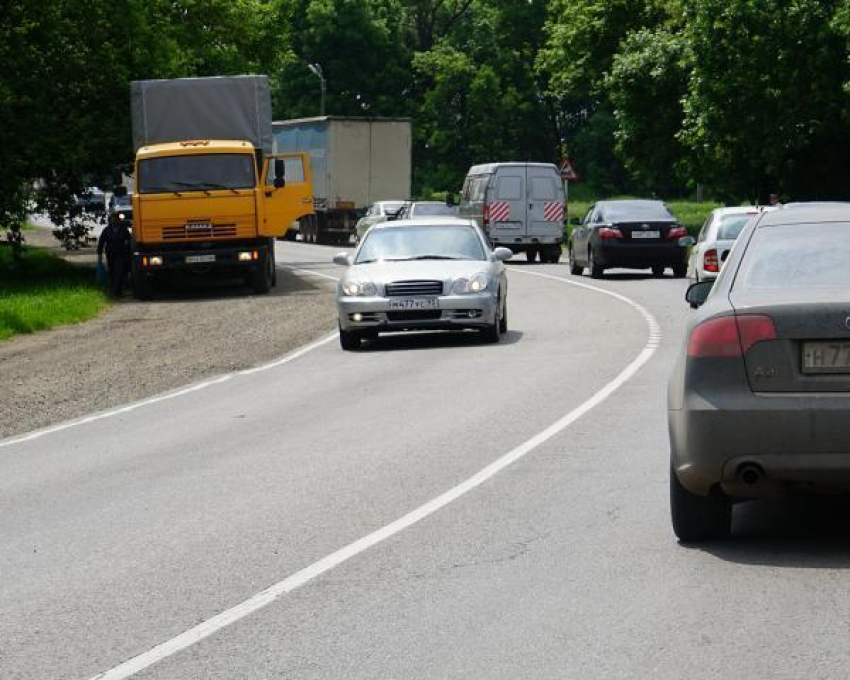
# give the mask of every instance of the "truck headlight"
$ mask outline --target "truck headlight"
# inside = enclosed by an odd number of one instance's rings
[[[160,266],[163,264],[163,260],[161,256],[151,256],[149,259],[149,265],[152,266]]]
[[[377,291],[375,284],[368,281],[348,281],[341,287],[346,296],[374,296]]]
[[[488,279],[487,274],[483,272],[479,272],[468,278],[460,278],[455,280],[452,286],[452,294],[462,294],[479,293],[487,289],[488,283]]]

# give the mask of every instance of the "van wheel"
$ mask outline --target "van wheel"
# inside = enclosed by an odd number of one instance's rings
[[[664,274],[665,268],[664,266],[656,265],[657,266],[652,266],[651,271],[652,269],[652,275],[657,278],[661,278]]]
[[[705,540],[726,538],[731,534],[732,505],[730,499],[716,488],[706,498],[689,492],[681,483],[671,464],[670,471],[670,494],[671,516],[674,533],[683,542],[692,542]]]
[[[536,260],[538,252],[535,248],[529,248],[526,252],[526,258],[528,263],[534,263]]]

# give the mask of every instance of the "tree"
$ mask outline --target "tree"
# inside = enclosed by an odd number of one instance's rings
[[[694,59],[685,103],[685,118],[681,139],[693,154],[700,177],[729,198],[765,199],[775,190],[797,199],[850,196],[850,179],[844,169],[850,149],[848,91],[843,87],[848,81],[847,38],[840,31],[847,4],[826,0],[689,0],[685,3],[687,20],[685,36]]]
[[[636,186],[644,191],[667,196],[676,195],[690,178],[689,153],[678,137],[684,118],[682,101],[687,90],[690,67],[686,44],[679,33],[663,28],[637,30],[625,38],[604,81],[607,96],[613,107],[617,156],[622,160]]]

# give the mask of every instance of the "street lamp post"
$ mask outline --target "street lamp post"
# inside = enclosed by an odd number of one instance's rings
[[[319,78],[321,90],[320,111],[320,116],[325,116],[326,85],[326,83],[321,66],[317,63],[313,64],[307,64],[311,72]]]

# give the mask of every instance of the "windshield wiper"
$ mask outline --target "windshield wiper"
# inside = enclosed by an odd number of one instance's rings
[[[214,189],[212,190],[220,189],[229,190],[238,195],[238,191],[231,187],[222,184],[203,182],[192,183],[184,182],[174,182],[172,183],[180,186],[202,190],[209,195],[209,190]]]
[[[424,255],[406,258],[400,258],[400,261],[429,260],[456,260],[463,259],[458,257],[442,255],[433,255]]]

